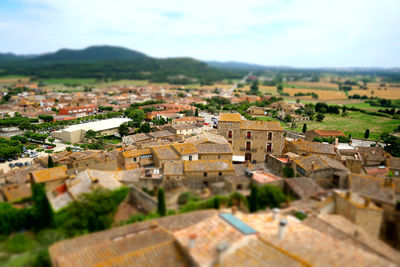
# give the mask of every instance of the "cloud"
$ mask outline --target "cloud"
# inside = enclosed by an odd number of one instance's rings
[[[71,0],[65,1],[43,0],[17,0],[10,13],[10,1],[0,2],[0,51],[13,51],[21,53],[43,52],[52,51],[62,47],[79,48],[95,44],[109,44],[126,46],[157,57],[178,56],[189,56],[201,59],[214,60],[237,60],[270,65],[315,66],[396,66],[400,58],[400,17],[397,13],[400,8],[400,0],[323,0],[291,0],[287,1],[273,0],[251,0],[243,1],[219,0],[187,1],[177,0],[142,1],[122,0]]]

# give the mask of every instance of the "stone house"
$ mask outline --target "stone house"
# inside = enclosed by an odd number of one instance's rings
[[[122,137],[122,142],[126,145],[136,145],[144,143],[147,141],[151,140],[151,137],[149,136],[145,133],[141,133],[137,134],[129,135]]]
[[[265,107],[264,107],[253,106],[249,108],[245,111],[250,115],[257,116],[264,116],[265,114],[265,109],[266,111]]]
[[[283,147],[283,130],[279,122],[252,121],[246,120],[242,120],[239,113],[221,113],[218,122],[218,134],[224,136],[232,146],[234,156],[239,156],[243,157],[243,161],[260,162],[264,162],[268,154],[281,154]]]
[[[67,173],[67,167],[64,165],[56,167],[38,170],[34,171],[35,172],[30,173],[30,181],[32,186],[37,183],[40,183],[45,185],[46,190],[50,190],[51,191],[57,187],[63,184],[64,184],[65,180],[69,179],[70,178]]]
[[[331,158],[335,158],[337,154],[336,155],[336,150],[334,145],[330,144],[326,144],[317,142],[313,142],[301,140],[285,140],[285,142],[284,153],[289,152],[291,152],[300,156],[307,156],[316,154],[317,155],[323,155]]]
[[[233,151],[231,146],[229,143],[225,144],[221,144],[203,143],[204,144],[199,144],[196,146],[198,150],[198,159],[207,160],[219,160],[219,159],[232,161]]]
[[[364,166],[374,166],[385,165],[388,155],[384,150],[383,148],[379,146],[374,146],[376,147],[357,147],[357,149],[360,154],[361,155]]]

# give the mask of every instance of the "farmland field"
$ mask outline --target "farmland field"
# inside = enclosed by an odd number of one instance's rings
[[[327,90],[338,90],[338,85],[333,83],[325,82],[311,82],[298,81],[294,82],[291,82],[283,84],[284,87],[292,88],[307,89]]]
[[[400,120],[394,120],[390,118],[383,117],[379,117],[358,112],[349,111],[347,116],[344,116],[332,114],[324,114],[326,115],[325,119],[321,122],[307,122],[307,130],[318,129],[331,129],[342,130],[346,135],[351,134],[355,138],[363,138],[366,129],[370,129],[370,139],[379,140],[380,133],[387,132],[392,132],[400,124]],[[301,132],[303,125],[301,122],[294,130],[300,132]]]
[[[59,84],[68,85],[79,85],[92,84],[96,81],[95,80],[94,78],[62,78],[58,79],[49,79],[42,81],[49,85]]]
[[[316,93],[318,96],[318,100],[334,100],[347,99],[347,97],[344,91],[326,90],[306,89],[297,89],[287,88],[285,87],[283,91],[285,92],[283,93],[289,93],[290,96],[294,96],[297,93],[305,93],[303,94],[310,93]],[[312,99],[312,97],[310,96],[306,96],[303,98],[307,98]]]

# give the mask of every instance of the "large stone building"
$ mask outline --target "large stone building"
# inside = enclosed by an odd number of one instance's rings
[[[226,138],[233,148],[233,155],[241,157],[243,161],[247,160],[249,161],[264,162],[268,154],[281,154],[283,147],[283,130],[279,122],[252,121],[246,120],[242,120],[239,113],[221,113],[219,117],[218,126],[218,133]]]

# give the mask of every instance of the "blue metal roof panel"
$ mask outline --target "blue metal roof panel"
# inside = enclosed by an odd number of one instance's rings
[[[222,213],[218,215],[231,225],[237,229],[241,232],[246,235],[253,234],[257,233],[254,229],[235,216],[233,214],[227,213]]]

